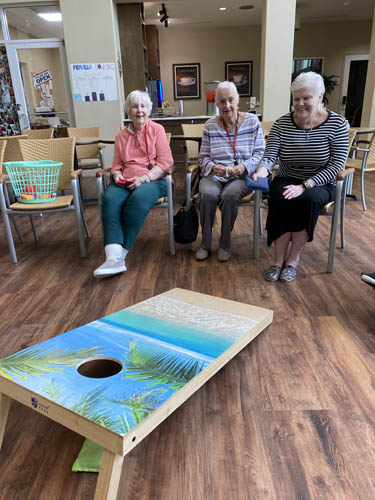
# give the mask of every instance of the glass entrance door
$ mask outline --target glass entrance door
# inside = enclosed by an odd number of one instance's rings
[[[10,73],[16,111],[18,115],[19,129],[68,126],[74,126],[73,105],[65,49],[62,39],[63,34],[61,21],[51,23],[40,18],[46,15],[59,15],[59,5],[35,6],[31,5],[0,9],[0,44],[6,52],[8,69]],[[58,38],[44,38],[52,35]]]
[[[72,104],[69,90],[69,82],[67,68],[64,64],[65,54],[61,54],[64,50],[62,42],[51,42],[44,41],[36,42],[28,41],[26,42],[10,42],[8,46],[8,56],[21,128],[42,128],[50,126],[55,127],[69,126],[73,123],[72,114]]]

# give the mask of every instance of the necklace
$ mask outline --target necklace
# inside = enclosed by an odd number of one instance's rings
[[[311,132],[313,128],[312,126],[309,130],[305,129],[303,129],[304,131],[306,140],[309,140],[310,136],[309,138],[309,135]]]

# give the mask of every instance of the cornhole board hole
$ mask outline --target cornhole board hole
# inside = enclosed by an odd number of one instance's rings
[[[3,439],[10,403],[13,398],[103,447],[102,460],[94,500],[116,499],[124,456],[272,322],[273,312],[266,309],[176,288],[0,360],[0,447]]]

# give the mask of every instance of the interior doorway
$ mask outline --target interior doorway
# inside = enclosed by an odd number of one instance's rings
[[[341,112],[348,121],[351,127],[359,127],[361,122],[362,111],[365,88],[369,55],[365,54],[366,55],[355,55],[347,56],[346,55],[342,89],[342,98],[341,102],[342,106]]]

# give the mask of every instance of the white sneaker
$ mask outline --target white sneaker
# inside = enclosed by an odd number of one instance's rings
[[[95,278],[103,278],[112,276],[123,272],[127,270],[125,263],[123,259],[109,258],[93,272]]]

